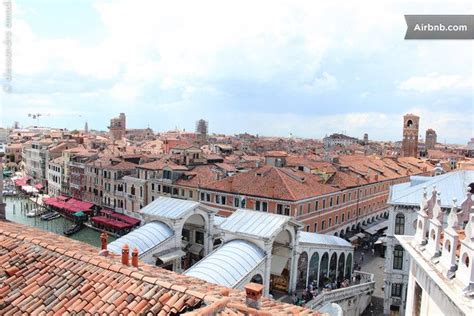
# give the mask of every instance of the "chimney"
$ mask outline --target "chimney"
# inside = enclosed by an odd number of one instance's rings
[[[263,292],[264,286],[261,284],[254,283],[250,283],[246,285],[245,284],[246,298],[246,305],[251,308],[260,309],[261,303],[260,299],[261,299]]]
[[[132,266],[134,267],[138,267],[138,253],[139,253],[137,248],[134,248],[132,252]]]
[[[128,266],[129,264],[129,248],[127,244],[125,244],[122,249],[122,264]]]
[[[100,235],[101,243],[101,248],[102,250],[106,250],[107,248],[107,244],[108,236],[106,232],[102,232]]]

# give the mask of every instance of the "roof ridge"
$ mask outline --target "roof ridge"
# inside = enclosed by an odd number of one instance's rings
[[[278,168],[274,167],[272,168],[276,169],[278,176],[280,177],[284,184],[286,189],[290,194],[293,199],[296,200],[297,200],[297,198],[293,191],[291,189],[288,184],[284,178],[281,174],[283,172]],[[290,176],[285,173],[289,178]],[[291,214],[291,209],[290,212]]]

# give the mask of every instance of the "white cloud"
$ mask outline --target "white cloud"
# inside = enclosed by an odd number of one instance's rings
[[[424,76],[415,76],[408,79],[399,84],[399,90],[414,91],[424,93],[439,91],[444,90],[450,90],[469,89],[474,90],[473,79],[472,74],[471,76],[451,75],[443,75],[436,73],[431,73]]]

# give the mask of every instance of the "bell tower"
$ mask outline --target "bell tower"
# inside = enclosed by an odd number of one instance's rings
[[[402,118],[404,118],[403,129],[403,138],[401,152],[401,157],[418,157],[418,146],[419,124],[419,117],[415,115],[411,114],[407,114]]]

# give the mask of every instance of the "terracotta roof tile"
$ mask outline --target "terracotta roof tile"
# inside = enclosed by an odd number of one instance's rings
[[[238,290],[228,289],[199,280],[155,267],[141,264],[139,268],[121,266],[119,256],[111,257],[98,256],[99,249],[67,238],[22,225],[6,222],[0,222],[0,271],[11,271],[10,276],[5,272],[0,274],[0,306],[3,315],[12,315],[20,313],[43,315],[84,314],[115,314],[126,315],[183,313],[181,312],[212,310],[214,305],[221,309],[225,308],[230,315],[242,313],[231,306],[227,307],[222,302],[225,297],[221,293],[228,292],[234,303],[245,306],[245,293]],[[262,303],[262,310],[277,311],[288,308],[286,304],[269,300],[276,304],[266,307]]]

